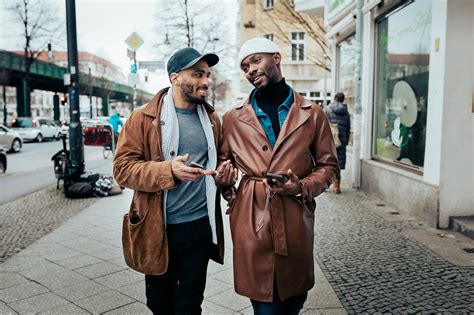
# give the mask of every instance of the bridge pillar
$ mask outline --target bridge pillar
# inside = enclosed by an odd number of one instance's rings
[[[55,121],[59,121],[60,120],[60,116],[59,99],[59,95],[55,94],[53,97],[53,118]]]
[[[16,86],[17,92],[16,94],[17,98],[17,115],[20,117],[31,117],[31,100],[29,84],[28,84],[27,80],[23,79],[20,84]]]
[[[108,95],[104,95],[102,98],[102,112],[103,116],[109,116],[109,97]]]

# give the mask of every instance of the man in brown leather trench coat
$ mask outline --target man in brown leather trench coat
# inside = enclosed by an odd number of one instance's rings
[[[223,239],[220,200],[213,177],[217,162],[217,147],[221,132],[219,119],[214,110],[205,100],[209,82],[210,68],[220,60],[215,54],[202,55],[190,47],[175,52],[168,62],[167,68],[172,87],[160,90],[149,103],[134,111],[123,127],[119,137],[116,155],[114,161],[114,175],[119,184],[135,191],[129,213],[125,215],[122,238],[125,261],[133,269],[145,274],[147,305],[154,314],[200,314],[209,258],[223,263]],[[188,164],[195,161],[207,170]]]
[[[328,121],[322,109],[304,98],[285,83],[280,67],[281,56],[275,43],[264,38],[254,38],[243,44],[239,54],[239,64],[247,79],[255,88],[244,103],[229,112],[223,117],[221,142],[218,157],[221,164],[228,160],[243,173],[236,195],[230,187],[233,176],[216,176],[216,181],[225,192],[226,199],[230,200],[228,210],[233,242],[234,283],[236,292],[250,298],[255,314],[298,314],[306,300],[307,294],[314,284],[314,270],[313,253],[315,197],[326,190],[339,172],[335,146]],[[268,172],[286,175],[287,179],[281,181],[266,178]]]

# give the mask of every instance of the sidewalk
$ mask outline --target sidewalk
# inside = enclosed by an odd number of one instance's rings
[[[151,314],[146,307],[144,276],[129,269],[123,259],[121,245],[121,233],[122,215],[127,211],[133,191],[125,190],[122,195],[100,199],[88,208],[75,216],[58,228],[0,265],[0,314],[30,314],[34,313],[47,314]],[[227,215],[224,218],[226,245],[225,265],[221,265],[211,262],[209,268],[202,314],[253,314],[252,308],[248,299],[236,294],[233,289],[232,246]],[[309,293],[303,314],[346,314],[341,304],[317,263],[315,262],[316,285]]]

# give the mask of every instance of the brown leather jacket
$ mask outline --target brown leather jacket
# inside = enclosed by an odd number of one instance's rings
[[[146,274],[159,275],[166,272],[168,263],[168,249],[163,210],[163,198],[162,191],[175,187],[176,183],[171,171],[171,161],[163,161],[163,156],[161,145],[160,115],[163,97],[167,93],[168,87],[158,92],[150,102],[134,111],[122,128],[118,141],[116,153],[114,160],[114,175],[116,180],[120,185],[135,190],[129,212],[124,217],[122,240],[125,259],[127,264],[133,269]],[[216,222],[218,245],[213,249],[212,259],[219,263],[223,263],[224,250],[222,217],[220,205],[220,196],[216,194]],[[213,128],[216,147],[220,140],[221,128],[219,119],[213,108],[209,104],[205,104]],[[137,222],[131,221],[132,215],[138,215]]]
[[[294,101],[273,150],[259,121],[248,99],[243,105],[232,110],[224,116],[222,126],[223,133],[218,158],[220,162],[229,159],[244,175],[240,183],[235,199],[230,201],[228,210],[233,242],[233,257],[235,289],[237,293],[259,301],[269,302],[273,300],[274,279],[276,279],[279,296],[283,300],[289,297],[306,292],[314,285],[314,271],[313,254],[315,197],[322,193],[336,177],[339,171],[335,145],[327,118],[321,108],[302,97],[298,93],[294,93]],[[286,173],[289,168],[301,179],[302,193],[301,197],[268,194],[262,181],[267,172],[278,173]]]

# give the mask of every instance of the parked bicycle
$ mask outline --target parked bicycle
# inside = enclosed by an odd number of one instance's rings
[[[67,134],[62,134],[59,136],[62,141],[63,149],[54,154],[51,159],[53,162],[55,176],[57,179],[57,189],[59,189],[59,184],[61,180],[63,180],[64,190],[67,190],[68,181],[68,177],[70,174],[70,167],[71,163],[69,155],[70,152],[67,148]]]

